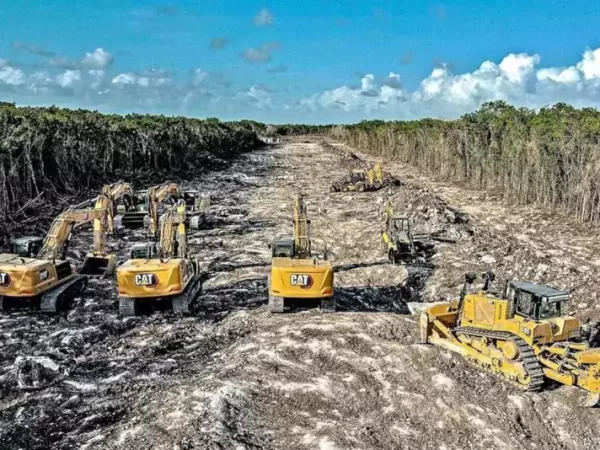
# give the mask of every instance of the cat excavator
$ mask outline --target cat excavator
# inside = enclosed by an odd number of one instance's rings
[[[307,208],[303,197],[300,193],[294,201],[293,218],[293,239],[277,240],[272,244],[272,262],[270,274],[268,278],[268,310],[273,313],[282,313],[286,308],[286,302],[296,301],[319,300],[322,311],[329,312],[335,311],[336,306],[333,287],[334,278],[332,264],[326,260],[319,260],[311,253],[310,222],[307,217]]]
[[[121,222],[124,227],[129,228],[147,227],[148,231],[149,237],[155,241],[158,239],[158,231],[159,216],[158,211],[160,203],[169,200],[170,204],[175,204],[179,199],[183,199],[185,203],[188,214],[188,220],[195,225],[199,223],[200,217],[195,214],[208,207],[208,200],[202,197],[199,192],[191,189],[182,190],[176,183],[167,182],[151,187],[146,191],[140,191],[135,194],[136,202],[135,211],[126,212],[123,216]]]
[[[85,207],[89,202],[64,210],[53,222],[47,235],[44,239],[30,237],[18,239],[11,243],[11,254],[0,254],[0,308],[5,309],[12,305],[31,306],[45,313],[54,313],[67,307],[70,301],[79,294],[87,282],[87,277],[111,274],[115,267],[115,256],[106,253],[105,236],[106,230],[113,231],[112,200],[103,193],[96,199],[94,208]],[[94,243],[92,252],[87,255],[79,273],[74,265],[65,260],[66,253],[71,233],[75,226],[94,222]]]
[[[186,214],[186,202],[181,198],[176,204],[169,208],[160,220],[160,229],[158,246],[151,242],[135,245],[131,250],[130,259],[117,268],[117,289],[119,297],[119,313],[124,316],[136,316],[145,305],[160,299],[167,299],[171,301],[173,312],[177,314],[186,314],[190,312],[190,307],[200,294],[202,287],[202,282],[197,261],[188,258],[187,233],[188,218]]]
[[[472,287],[476,274],[467,274],[459,300],[437,304],[426,309],[420,317],[421,342],[434,344],[458,353],[476,366],[497,376],[525,391],[539,391],[547,379],[566,385],[578,386],[589,393],[585,406],[596,406],[600,399],[600,348],[592,348],[580,338],[581,327],[578,319],[567,314],[567,306],[571,296],[569,292],[534,283],[521,281],[508,281],[502,295],[491,291],[491,284],[495,277],[493,273],[486,273],[483,289],[476,290]]]

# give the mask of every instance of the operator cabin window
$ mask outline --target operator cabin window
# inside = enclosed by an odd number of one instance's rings
[[[521,291],[519,294],[518,301],[518,312],[519,312],[525,315],[530,316],[531,315],[532,295],[529,293]]]
[[[561,302],[549,302],[545,298],[540,305],[540,319],[544,319],[558,317],[561,312]]]

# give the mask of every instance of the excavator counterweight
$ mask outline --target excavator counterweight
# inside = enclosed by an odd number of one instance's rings
[[[165,299],[171,302],[173,312],[180,314],[186,314],[190,312],[190,307],[197,299],[201,292],[202,284],[197,261],[188,258],[187,233],[189,219],[186,214],[186,202],[181,199],[160,218],[159,239],[158,245],[152,242],[140,243],[133,246],[131,250],[130,259],[117,269],[117,287],[119,298],[119,311],[121,315],[126,316],[137,315],[144,306],[161,299]]]

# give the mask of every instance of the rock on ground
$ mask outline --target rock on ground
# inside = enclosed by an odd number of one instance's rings
[[[344,175],[357,156],[350,149],[305,138],[242,156],[223,172],[205,174],[188,184],[212,196],[204,229],[190,232],[190,248],[208,274],[201,301],[192,317],[178,318],[164,311],[136,318],[120,319],[116,314],[116,294],[113,280],[94,280],[67,315],[53,318],[19,311],[0,316],[0,448],[55,449],[323,449],[588,449],[600,447],[600,411],[579,408],[580,389],[553,386],[539,394],[524,394],[466,364],[461,357],[434,347],[417,344],[417,317],[410,314],[423,301],[443,300],[458,294],[464,273],[497,269],[500,276],[536,277],[568,288],[583,281],[576,307],[584,316],[599,319],[594,281],[600,254],[596,237],[571,226],[572,240],[559,237],[563,226],[538,212],[516,210],[451,185],[436,183],[399,165],[384,161],[382,166],[402,181],[402,185],[368,193],[329,193],[330,182]],[[326,252],[336,268],[336,291],[340,312],[326,315],[315,309],[302,309],[287,315],[270,315],[266,309],[266,281],[272,240],[290,236],[292,199],[297,191],[306,194],[315,251]],[[390,266],[379,242],[387,199],[413,219],[415,231],[444,238],[422,264],[415,266]],[[47,358],[69,371],[63,379],[55,376],[42,390],[22,391],[17,380],[18,359]],[[112,248],[124,259],[129,244],[144,239],[142,232],[130,231]],[[92,244],[90,230],[74,237],[71,248],[82,253]]]

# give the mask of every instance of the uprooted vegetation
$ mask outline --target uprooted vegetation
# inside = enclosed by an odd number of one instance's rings
[[[525,108],[517,108],[500,101],[485,104],[477,111],[455,120],[441,120],[425,119],[410,121],[363,121],[355,125],[331,126],[282,125],[276,128],[281,135],[310,134],[334,137],[361,151],[411,165],[428,174],[452,181],[456,180],[467,183],[469,187],[500,193],[504,199],[520,204],[534,204],[547,208],[560,208],[580,222],[600,222],[600,181],[596,175],[600,169],[600,111],[589,108],[579,109],[560,103],[537,111]]]
[[[27,222],[30,213],[48,209],[53,204],[63,208],[76,198],[98,189],[105,183],[124,179],[131,180],[143,187],[154,182],[162,182],[165,178],[180,179],[204,170],[220,167],[243,152],[256,148],[259,144],[256,131],[264,125],[248,121],[224,123],[215,119],[201,120],[176,117],[141,115],[104,115],[97,112],[54,108],[18,108],[12,104],[0,103],[0,216],[4,227]],[[53,210],[48,219],[58,212]]]
[[[195,316],[180,318],[166,312],[122,320],[116,314],[114,281],[94,281],[65,317],[44,317],[19,311],[0,317],[0,448],[61,449],[279,449],[350,448],[383,449],[415,448],[482,449],[540,448],[577,450],[598,447],[597,414],[576,408],[579,391],[565,387],[527,395],[467,365],[462,357],[417,343],[417,319],[408,313],[422,301],[439,299],[440,293],[458,293],[456,274],[480,265],[478,253],[487,258],[497,240],[482,231],[482,224],[440,197],[436,190],[418,184],[388,164],[403,185],[372,192],[329,193],[329,184],[348,170],[347,160],[361,159],[347,149],[302,141],[243,154],[223,170],[188,179],[189,186],[210,194],[211,202],[203,229],[190,231],[190,249],[208,275]],[[334,267],[340,311],[330,315],[311,310],[273,316],[266,311],[266,277],[270,262],[268,243],[291,234],[291,205],[298,190],[306,194],[315,252],[326,249]],[[437,237],[435,252],[419,267],[389,265],[380,238],[386,201],[390,200],[397,211],[412,218],[415,232]],[[143,233],[133,230],[112,248],[123,258],[127,243],[143,239]],[[73,241],[71,259],[88,247],[90,237],[79,233]],[[42,370],[41,389],[22,390],[36,379],[30,368]],[[489,232],[508,237],[500,228]]]

